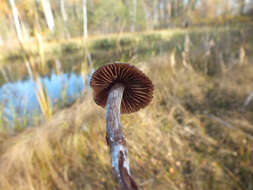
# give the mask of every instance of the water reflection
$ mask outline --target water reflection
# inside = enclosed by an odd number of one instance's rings
[[[101,40],[96,42],[91,48],[90,54],[85,53],[82,48],[71,50],[69,45],[61,48],[61,53],[58,55],[47,56],[46,64],[40,67],[40,61],[34,56],[34,64],[31,66],[23,60],[17,61],[11,61],[0,69],[0,106],[3,110],[4,115],[11,121],[16,113],[22,118],[23,116],[32,117],[41,113],[35,92],[36,85],[34,80],[29,79],[34,77],[33,70],[40,75],[40,80],[44,86],[49,97],[50,101],[52,107],[59,103],[61,106],[73,102],[77,97],[81,95],[85,85],[81,75],[85,76],[89,70],[85,67],[91,58],[94,68],[106,63],[113,63],[114,61],[131,62],[131,63],[149,60],[153,57],[157,57],[161,56],[166,60],[173,60],[172,65],[178,65],[182,62],[185,65],[190,64],[197,70],[208,74],[212,74],[220,69],[220,64],[211,64],[214,63],[232,63],[238,56],[238,42],[242,41],[240,32],[225,30],[217,35],[216,30],[208,32],[190,32],[186,34],[178,32],[172,35],[165,36],[156,34],[147,34],[139,36],[138,41],[134,38],[122,38],[118,44],[115,40],[109,41]],[[248,35],[246,42],[253,43],[249,35]],[[251,29],[247,34],[252,34]],[[245,51],[250,52],[247,48]],[[209,47],[210,44],[215,44],[213,45]],[[89,76],[86,80],[89,81]],[[2,112],[0,111],[0,117]],[[206,70],[210,71],[207,73]]]
[[[10,120],[12,120],[14,116],[13,112],[14,113],[21,117],[27,114],[28,117],[32,117],[33,114],[40,114],[40,107],[35,94],[36,84],[34,80],[28,78],[28,80],[13,82],[9,82],[2,85],[0,89],[0,101],[3,108],[3,112],[6,117]],[[63,101],[66,103],[72,103],[76,98],[82,94],[84,86],[84,83],[81,75],[72,72],[70,73],[63,73],[58,75],[53,72],[48,76],[40,77],[40,80],[46,91],[50,99],[51,106],[53,106],[57,103]]]

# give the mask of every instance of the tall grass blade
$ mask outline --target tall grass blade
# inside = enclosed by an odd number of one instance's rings
[[[47,120],[51,118],[52,112],[50,101],[50,99],[47,93],[45,88],[42,86],[40,81],[38,77],[35,80],[36,86],[37,88],[35,90],[36,97],[40,106],[40,108],[44,116]]]

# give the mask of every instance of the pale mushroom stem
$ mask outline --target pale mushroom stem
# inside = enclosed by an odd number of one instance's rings
[[[120,185],[122,190],[137,190],[139,189],[136,183],[132,177],[130,173],[128,155],[128,151],[126,146],[126,142],[123,135],[120,120],[120,110],[121,102],[124,90],[124,86],[121,84],[115,84],[110,90],[106,104],[106,137],[107,143],[110,148],[110,152],[111,156],[113,170],[116,178]]]

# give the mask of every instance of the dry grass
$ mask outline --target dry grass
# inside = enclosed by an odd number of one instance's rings
[[[51,107],[50,98],[49,98],[47,93],[46,90],[41,83],[40,79],[37,76],[35,80],[36,87],[35,91],[36,97],[43,115],[46,119],[50,119],[52,115],[52,111]]]
[[[190,67],[186,68],[180,65],[172,67],[169,61],[170,57],[155,58],[149,62],[138,63],[137,66],[151,77],[155,86],[154,98],[150,106],[143,110],[134,114],[122,115],[122,123],[129,150],[132,172],[142,190],[149,190],[158,189],[162,190],[173,189],[187,190],[212,189],[250,189],[253,185],[253,141],[250,137],[253,133],[252,102],[244,109],[243,102],[248,96],[252,68],[251,64],[235,67],[229,72],[212,78],[194,70]],[[117,186],[113,179],[108,150],[105,140],[105,127],[104,110],[95,105],[89,91],[84,100],[80,100],[71,107],[53,115],[51,119],[41,126],[28,129],[13,137],[0,136],[0,189],[5,190],[53,190],[58,189],[65,190],[93,190],[101,189],[116,190]]]

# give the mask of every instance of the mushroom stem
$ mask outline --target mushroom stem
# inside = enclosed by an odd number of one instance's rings
[[[126,146],[126,142],[123,135],[120,120],[120,112],[121,102],[124,90],[124,86],[121,84],[115,84],[111,89],[108,96],[106,104],[106,137],[107,143],[110,148],[110,152],[111,156],[113,170],[116,178],[120,185],[122,190],[138,190],[138,186],[132,177],[130,173],[128,155],[128,151]]]

